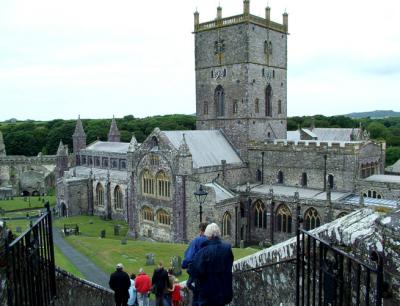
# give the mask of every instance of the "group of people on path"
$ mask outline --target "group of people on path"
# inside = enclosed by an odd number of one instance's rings
[[[220,228],[214,223],[209,224],[205,223],[200,223],[199,228],[199,234],[196,238],[192,240],[187,249],[182,264],[182,268],[187,270],[189,277],[187,282],[187,286],[193,293],[193,306],[222,306],[228,304],[232,301],[233,294],[232,287],[232,276],[233,254],[230,244],[222,241]],[[154,272],[151,280],[141,267],[137,278],[133,273],[130,278],[127,273],[123,271],[123,264],[118,264],[115,272],[111,275],[109,284],[111,289],[115,291],[115,301],[117,306],[135,305],[142,306],[149,306],[149,299],[150,293],[154,293],[156,298],[156,306],[180,306],[182,301],[181,292],[182,288],[172,273],[172,269],[165,270],[161,261]]]
[[[149,298],[151,293],[154,293],[156,297],[156,306],[180,306],[182,299],[180,292],[182,288],[179,284],[178,281],[172,273],[172,269],[165,270],[161,261],[155,270],[151,279],[145,272],[143,268],[140,268],[138,275],[133,274],[129,277],[128,273],[124,272],[122,263],[117,264],[116,271],[111,274],[109,284],[110,288],[115,292],[115,301],[117,306],[150,306]]]

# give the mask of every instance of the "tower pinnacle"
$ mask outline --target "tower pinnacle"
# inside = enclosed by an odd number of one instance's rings
[[[116,121],[114,116],[113,116],[110,128],[108,135],[108,141],[111,142],[120,142],[120,133],[118,129]]]

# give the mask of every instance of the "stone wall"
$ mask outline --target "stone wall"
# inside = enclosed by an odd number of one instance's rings
[[[60,269],[56,269],[57,298],[55,304],[57,306],[100,306],[98,305],[110,306],[115,305],[114,298],[114,292],[101,286],[82,279],[80,279],[67,272]]]
[[[370,192],[376,191],[377,195],[379,195],[384,199],[389,199],[398,200],[400,197],[400,183],[396,182],[385,182],[381,181],[363,180],[359,180],[356,185],[356,193],[361,194],[359,193],[368,194],[368,191],[372,191]]]

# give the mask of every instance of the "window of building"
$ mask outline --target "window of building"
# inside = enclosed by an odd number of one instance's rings
[[[100,167],[100,157],[94,157],[95,165],[95,167]]]
[[[82,165],[86,165],[87,161],[86,156],[84,155],[81,156],[82,161]]]
[[[365,197],[374,198],[378,199],[382,199],[383,198],[382,195],[377,192],[378,191],[373,190],[369,190],[362,195]]]
[[[334,185],[334,176],[331,174],[329,174],[328,177],[328,182],[330,189],[333,189]]]
[[[96,194],[95,205],[98,206],[104,206],[104,189],[101,183],[98,183],[96,187]]]
[[[120,169],[126,169],[126,160],[120,160]]]
[[[88,164],[89,166],[93,165],[93,160],[92,156],[88,156],[87,158],[88,160]]]
[[[102,167],[104,168],[108,168],[109,164],[107,163],[109,162],[108,158],[104,157],[102,159]]]
[[[159,224],[168,225],[170,225],[171,221],[170,219],[170,215],[164,210],[161,209],[157,211],[157,220]]]
[[[150,157],[150,164],[153,166],[159,166],[160,161],[159,159],[159,155],[155,154],[151,154]]]
[[[292,216],[289,208],[285,204],[281,204],[278,208],[276,212],[276,231],[278,232],[291,233],[292,231]]]
[[[258,199],[254,205],[254,226],[258,228],[266,228],[267,218],[267,214],[264,203],[261,201],[259,200]]]
[[[277,178],[277,183],[279,184],[283,184],[284,180],[284,176],[282,171],[280,171],[282,170],[278,171]]]
[[[337,219],[340,218],[341,218],[347,215],[349,213],[345,212],[342,212],[337,215]]]
[[[238,112],[238,101],[236,100],[234,100],[233,105],[233,114],[237,114]]]
[[[203,113],[204,115],[208,115],[208,102],[205,101],[203,104]]]
[[[222,86],[220,85],[218,85],[215,90],[215,94],[214,95],[217,112],[217,116],[224,116],[224,112],[225,108],[224,106],[225,98],[224,90]]]
[[[280,100],[278,100],[278,114],[282,114],[282,101]]]
[[[145,205],[142,209],[142,219],[148,221],[154,222],[154,215],[152,209],[146,206]]]
[[[148,170],[145,170],[142,175],[142,194],[147,195],[153,195],[153,197],[156,193],[155,192],[155,180],[154,178]]]
[[[170,198],[170,180],[166,173],[162,171],[160,171],[157,175],[157,183],[158,191],[157,193],[159,197],[166,198]]]
[[[255,100],[255,113],[259,113],[259,100],[257,97]]]
[[[118,160],[116,159],[111,159],[111,168],[114,169],[118,169]]]
[[[265,77],[265,68],[262,68],[262,77]]]
[[[262,171],[259,169],[257,169],[256,174],[256,180],[259,182],[263,181],[262,180]]]
[[[116,186],[114,190],[114,208],[117,209],[122,209],[123,207],[123,195],[120,187],[118,186]]]
[[[229,212],[225,212],[224,216],[223,214],[222,227],[222,235],[225,236],[231,236],[231,214],[230,216]]]
[[[306,187],[308,183],[307,173],[303,172],[302,174],[301,181],[301,186]]]
[[[272,77],[275,78],[275,70],[273,70],[272,73]]]
[[[312,208],[311,208],[306,211],[304,221],[305,219],[305,226],[306,230],[311,230],[315,228],[320,226],[321,222],[320,217],[316,209]]]
[[[268,85],[266,89],[265,104],[265,116],[266,116],[270,117],[272,114],[272,89],[270,85]]]

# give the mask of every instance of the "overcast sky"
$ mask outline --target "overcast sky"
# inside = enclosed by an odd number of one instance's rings
[[[82,118],[101,118],[120,117],[130,114],[139,117],[161,114],[180,113],[195,113],[194,47],[193,26],[193,12],[198,8],[201,23],[215,18],[218,3],[222,5],[224,17],[242,13],[242,0],[149,0],[145,1],[131,0],[0,0],[0,120],[12,118],[45,120],[57,118],[72,119],[80,114]],[[399,20],[400,0],[338,0],[334,1],[308,0],[251,0],[251,13],[263,17],[268,2],[273,20],[281,23],[284,9],[289,13],[288,68],[288,115],[338,114],[379,109],[392,109],[400,112],[400,24]]]

